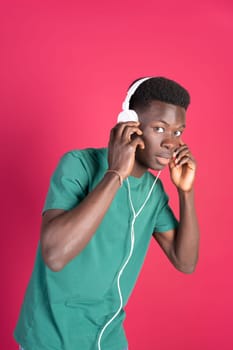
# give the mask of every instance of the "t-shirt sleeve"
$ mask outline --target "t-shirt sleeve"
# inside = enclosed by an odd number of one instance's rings
[[[69,210],[77,206],[80,201],[85,197],[87,193],[88,183],[88,177],[84,166],[82,160],[78,156],[73,154],[72,152],[67,152],[61,159],[51,178],[48,192],[46,198],[42,213],[49,209],[58,209]]]
[[[161,203],[156,220],[155,226],[154,228],[154,232],[165,232],[177,228],[179,223],[176,218],[172,210],[169,205],[169,199],[167,195],[162,188],[161,198],[160,203]]]

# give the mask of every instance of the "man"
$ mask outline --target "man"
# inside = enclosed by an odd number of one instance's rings
[[[139,79],[131,86],[123,106],[124,111],[119,116],[120,122],[112,129],[108,149],[89,149],[69,152],[63,156],[52,178],[43,213],[40,244],[34,269],[27,291],[15,333],[16,340],[26,350],[109,350],[122,350],[127,348],[127,342],[122,325],[125,316],[124,309],[140,270],[152,235],[176,268],[186,274],[194,271],[198,256],[199,232],[194,203],[193,186],[196,168],[196,163],[188,147],[181,139],[185,126],[186,110],[190,101],[188,92],[174,81],[160,77]],[[151,174],[147,169],[162,170],[167,164],[170,169],[171,179],[178,191],[180,207],[180,223],[176,220],[168,204],[168,198],[159,179]]]

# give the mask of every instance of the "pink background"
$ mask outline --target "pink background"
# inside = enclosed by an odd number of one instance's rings
[[[233,4],[231,0],[191,1],[131,1],[50,1],[29,0],[13,1],[2,1],[0,6],[1,46],[0,57],[1,173],[1,254],[0,347],[4,350],[17,349],[12,334],[29,277],[31,273],[39,235],[41,211],[51,175],[61,155],[69,149],[105,146],[108,141],[109,130],[114,124],[128,85],[136,78],[147,75],[163,75],[176,80],[189,89],[193,101],[188,112],[188,126],[184,139],[190,146],[198,161],[199,166],[196,184],[196,199],[202,236],[199,263],[195,273],[191,275],[184,275],[173,268],[156,244],[152,242],[142,273],[127,308],[128,314],[125,324],[131,350],[157,349],[162,350],[233,349],[232,318],[233,314],[232,247],[233,242],[232,227],[232,120]],[[161,176],[170,195],[172,204],[177,212],[177,198],[166,169]]]

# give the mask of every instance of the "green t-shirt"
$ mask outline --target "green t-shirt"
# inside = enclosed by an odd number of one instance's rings
[[[16,340],[27,350],[98,350],[97,342],[99,335],[105,324],[111,319],[118,309],[120,304],[120,298],[117,286],[117,278],[120,270],[129,255],[131,244],[131,225],[133,216],[129,201],[129,194],[126,179],[116,194],[112,203],[95,234],[82,252],[71,261],[59,272],[53,272],[45,264],[42,258],[40,244],[38,248],[34,269],[28,286],[15,333]],[[69,210],[75,207],[102,179],[108,167],[107,156],[107,149],[95,149],[77,150],[66,153],[60,161],[52,177],[43,212],[49,209],[60,209]],[[168,198],[163,189],[162,182],[158,180],[145,207],[136,219],[134,227],[135,239],[133,253],[120,279],[120,283],[124,306],[129,298],[144,260],[148,247],[153,232],[165,232],[176,227],[177,222],[168,204]],[[121,350],[128,345],[122,325],[125,315],[123,307],[118,315],[106,329],[101,339],[101,350]],[[141,178],[128,177],[134,210],[138,211],[144,202],[156,177],[147,171]]]

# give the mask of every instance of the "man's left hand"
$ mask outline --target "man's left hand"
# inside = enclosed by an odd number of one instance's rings
[[[170,163],[169,164],[171,179],[172,181],[178,189],[182,191],[187,192],[191,191],[194,181],[196,169],[196,162],[191,153],[187,145],[185,144],[181,141],[180,145],[175,151],[172,159]]]

